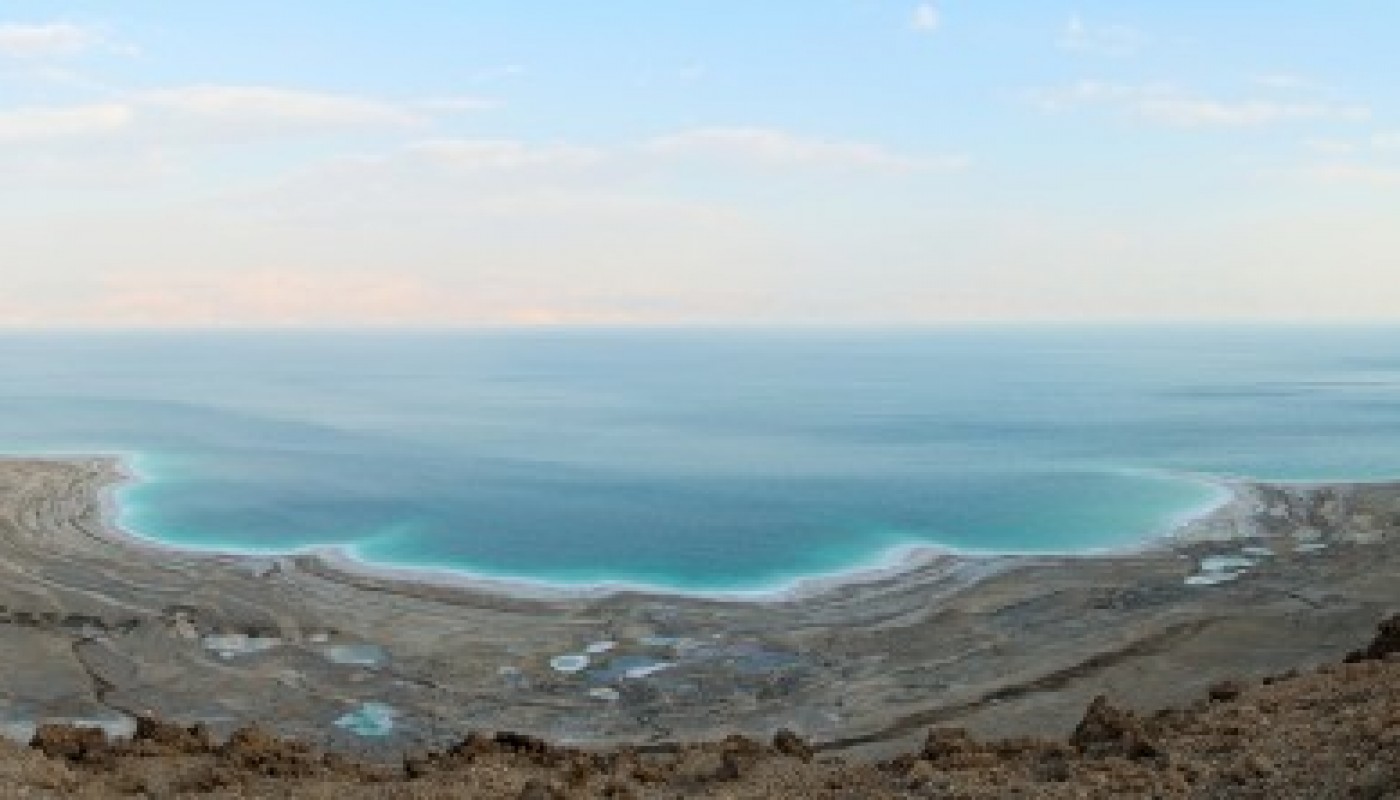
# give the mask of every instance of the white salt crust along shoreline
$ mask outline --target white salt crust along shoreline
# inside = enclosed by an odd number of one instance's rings
[[[103,532],[122,544],[160,552],[244,560],[254,569],[291,558],[312,558],[331,570],[355,576],[536,600],[586,600],[626,594],[751,603],[784,603],[833,592],[849,587],[892,580],[908,573],[939,568],[948,582],[965,586],[1022,564],[1042,559],[1085,558],[1130,555],[1172,546],[1178,534],[1238,499],[1238,487],[1250,482],[1243,478],[1217,478],[1199,473],[1131,470],[1145,475],[1188,482],[1213,490],[1211,498],[1171,516],[1163,527],[1134,542],[1115,546],[1068,551],[988,551],[948,548],[922,542],[900,543],[844,568],[788,578],[763,587],[705,590],[626,580],[568,583],[476,573],[464,569],[385,563],[364,558],[355,545],[315,546],[282,550],[249,550],[170,543],[142,533],[123,523],[122,492],[137,484],[157,480],[139,470],[140,454],[64,454],[22,457],[27,458],[82,458],[109,461],[121,477],[102,492]]]

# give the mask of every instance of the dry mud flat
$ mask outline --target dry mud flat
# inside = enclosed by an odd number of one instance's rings
[[[278,558],[218,557],[144,547],[108,529],[103,494],[122,477],[111,459],[0,461],[0,731],[26,739],[41,722],[97,724],[118,735],[132,732],[140,714],[208,726],[218,738],[251,721],[317,746],[377,756],[459,743],[469,731],[512,730],[557,742],[667,749],[674,743],[795,730],[822,750],[873,758],[918,746],[930,726],[957,725],[980,735],[1067,735],[1098,693],[1121,707],[1147,709],[1188,702],[1225,678],[1248,678],[1337,660],[1371,635],[1377,620],[1400,604],[1400,485],[1276,486],[1239,484],[1232,502],[1154,548],[1129,554],[1076,558],[934,559],[896,575],[768,602],[734,602],[632,593],[577,599],[531,599],[354,574],[313,556]]]

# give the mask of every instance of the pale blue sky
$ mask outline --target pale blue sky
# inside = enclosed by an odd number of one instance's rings
[[[0,7],[0,325],[439,325],[521,323],[927,323],[1010,320],[1368,320],[1400,318],[1400,54],[1400,6],[1386,2],[896,2],[322,3],[15,0]]]

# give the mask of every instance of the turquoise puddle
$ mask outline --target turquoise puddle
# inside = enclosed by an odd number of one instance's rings
[[[868,566],[915,544],[977,552],[1078,552],[1134,545],[1219,499],[1208,477],[1369,479],[1400,473],[1400,331],[1385,329],[1046,328],[905,331],[565,330],[423,334],[8,334],[0,337],[0,449],[12,454],[111,453],[127,455],[140,478],[119,492],[122,525],[139,535],[177,546],[260,553],[329,547],[374,564],[456,570],[472,575],[569,585],[624,582],[688,591],[765,590],[802,577]]]

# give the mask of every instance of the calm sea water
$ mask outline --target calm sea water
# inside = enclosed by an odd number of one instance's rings
[[[631,581],[691,590],[759,588],[870,562],[896,547],[918,543],[987,551],[1075,551],[1127,545],[1161,532],[1215,495],[1191,473],[1287,478],[1372,478],[1400,475],[1400,330],[1046,328],[883,332],[757,331],[570,331],[439,334],[5,334],[0,339],[0,452],[127,452],[147,480],[121,492],[124,524],[143,535],[179,545],[263,552],[339,544],[365,560],[560,583]]]

